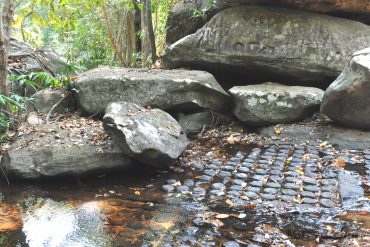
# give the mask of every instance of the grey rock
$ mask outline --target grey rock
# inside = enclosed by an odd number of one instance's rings
[[[222,183],[214,183],[213,185],[212,183],[212,188],[216,190],[225,190],[226,188],[226,186]]]
[[[191,179],[187,179],[186,180],[185,179],[183,183],[185,186],[192,187],[194,186],[194,181]]]
[[[224,243],[223,246],[226,247],[239,247],[240,245],[238,242],[234,241],[228,241]]]
[[[180,125],[167,113],[158,109],[147,109],[132,103],[124,102],[115,102],[108,105],[104,119],[104,127],[111,136],[117,145],[128,155],[144,163],[161,168],[168,168],[182,153],[185,149],[187,144],[187,139]]]
[[[316,198],[317,196],[318,195],[314,193],[309,191],[304,191],[302,192],[301,193],[301,197],[303,197]]]
[[[195,187],[193,190],[193,194],[199,196],[204,196],[206,194],[206,190],[204,188],[200,187]]]
[[[340,75],[326,90],[321,107],[321,112],[327,115],[337,123],[348,127],[364,129],[370,130],[370,82],[370,48],[366,49],[355,53],[351,60]]]
[[[340,195],[342,200],[353,199],[357,199],[363,196],[364,196],[364,190],[361,186],[361,177],[348,171],[344,170],[340,171],[338,176],[339,186]]]
[[[29,132],[25,132],[17,138],[10,148],[4,155],[1,161],[1,166],[9,178],[12,177],[23,179],[36,179],[45,177],[64,176],[72,175],[76,176],[118,170],[127,169],[133,166],[133,160],[122,152],[122,150],[110,140],[105,143],[100,145],[91,143],[94,135],[99,135],[104,134],[104,129],[95,125],[89,126],[89,131],[85,131],[82,138],[76,139],[77,134],[81,134],[81,130],[74,128],[66,130],[57,122],[32,126],[22,126],[23,129],[33,129]]]
[[[32,99],[32,103],[28,104],[28,108],[30,111],[34,111],[48,113],[53,106],[55,105],[65,97],[65,92],[61,90],[44,89],[32,95],[33,101]],[[67,97],[55,108],[53,112],[63,113],[66,109],[66,108],[71,106],[71,97]]]
[[[112,102],[121,101],[126,101],[144,106],[156,107],[163,110],[193,110],[210,109],[216,111],[226,111],[229,106],[229,95],[225,92],[212,75],[206,72],[198,71],[176,70],[155,70],[139,69],[117,68],[98,68],[79,75],[74,82],[74,87],[80,92],[76,95],[83,110],[88,114],[103,113],[107,105]]]
[[[310,116],[319,108],[324,92],[323,90],[311,87],[287,86],[275,83],[264,83],[264,84],[244,86],[239,86],[231,88],[229,92],[232,96],[235,102],[233,110],[233,114],[241,121],[251,125],[257,126],[274,124],[279,123],[286,123],[298,121]]]
[[[320,196],[323,198],[330,199],[335,199],[337,197],[336,194],[328,192],[322,192]]]
[[[172,185],[166,184],[168,185],[163,185],[161,189],[162,189],[162,191],[169,193],[169,192],[173,192],[175,189],[176,188]]]
[[[184,193],[189,192],[189,187],[187,186],[180,186],[178,187],[177,188],[177,192]]]
[[[325,207],[332,208],[337,206],[338,205],[334,202],[328,199],[321,199],[320,202],[321,205]]]
[[[177,3],[171,11],[168,18],[166,28],[167,32],[166,39],[167,43],[171,44],[190,34],[194,33],[206,23],[213,16],[226,8],[241,5],[258,5],[283,7],[313,12],[323,13],[336,16],[349,18],[370,24],[370,9],[367,0],[362,0],[354,1],[348,0],[343,2],[343,0],[326,0],[316,1],[312,0],[308,1],[296,0],[216,0],[211,3],[209,0],[182,0]],[[202,15],[196,14],[195,9],[204,13]]]
[[[205,25],[195,33],[184,37],[168,47],[164,52],[162,58],[163,66],[167,68],[184,67],[202,68],[211,71],[242,75],[247,80],[257,79],[266,81],[275,79],[297,83],[301,82],[310,83],[322,83],[326,85],[337,77],[354,52],[367,47],[370,40],[370,27],[359,22],[306,12],[297,11],[280,8],[248,6],[229,8],[217,14]]]
[[[302,199],[302,203],[307,204],[315,204],[319,202],[317,200],[312,198],[305,197],[303,198]]]
[[[208,127],[213,124],[212,123],[213,119],[212,117],[212,113],[207,111],[203,111],[205,112],[200,112],[191,114],[187,114],[187,115],[182,113],[178,115],[178,121],[179,123],[187,134],[190,133],[196,133],[200,132],[207,127]]]
[[[63,71],[59,71],[62,69],[68,64],[65,58],[55,53],[51,48],[47,47],[40,47],[35,50],[27,43],[11,39],[11,40],[8,52],[9,60],[8,67],[14,74],[22,73],[39,72],[43,71],[48,72],[52,74],[56,74]]]

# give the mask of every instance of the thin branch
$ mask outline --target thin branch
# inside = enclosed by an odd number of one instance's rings
[[[53,106],[47,114],[46,119],[45,117],[46,122],[49,122],[51,116],[55,110],[69,95],[69,93],[66,93],[64,97],[61,99],[55,104]]]

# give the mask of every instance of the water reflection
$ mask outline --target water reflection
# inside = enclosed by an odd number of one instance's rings
[[[57,202],[50,199],[47,199],[42,202],[38,201],[26,207],[23,218],[23,231],[26,236],[26,241],[30,247],[62,247],[66,246],[83,247],[111,246],[109,236],[106,228],[104,224],[105,217],[100,210],[97,203],[93,202],[88,202],[76,207],[61,202]]]

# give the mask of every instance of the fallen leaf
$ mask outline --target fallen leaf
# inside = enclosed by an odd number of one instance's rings
[[[293,157],[289,157],[286,161],[287,164],[290,164],[292,161]]]
[[[232,135],[227,138],[227,142],[231,145],[235,144],[235,139]]]
[[[281,134],[281,129],[277,127],[275,128],[274,129],[274,130],[277,135]]]
[[[217,214],[215,217],[219,219],[222,219],[229,218],[230,215],[228,214]]]
[[[321,143],[320,146],[321,147],[323,147],[327,145],[328,143],[328,141],[325,141]]]
[[[141,192],[139,191],[135,191],[134,193],[136,196],[140,196],[141,194]]]
[[[225,201],[226,203],[227,204],[230,206],[233,206],[234,204],[231,200],[228,199]]]

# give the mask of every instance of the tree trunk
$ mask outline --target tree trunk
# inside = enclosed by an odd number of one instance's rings
[[[148,32],[146,22],[146,0],[143,0],[142,2],[141,21],[141,47],[142,63],[142,67],[148,67],[148,66],[151,62],[150,56],[151,52],[150,51],[150,44]]]
[[[7,60],[8,58],[7,53],[7,49],[10,43],[10,28],[12,20],[13,12],[13,0],[6,0],[4,4],[1,4],[0,19],[0,84],[1,94],[5,96],[9,96],[9,89],[7,81]]]
[[[143,0],[142,5],[142,13],[141,24],[142,40],[141,38],[142,46],[142,55],[143,59],[142,64],[143,67],[146,67],[151,64],[154,64],[156,59],[156,52],[155,39],[152,21],[151,8],[151,1],[149,0]]]
[[[146,11],[147,23],[149,38],[151,49],[152,60],[152,64],[154,64],[157,58],[156,55],[156,48],[155,37],[152,20],[151,5],[151,0],[146,0]]]

